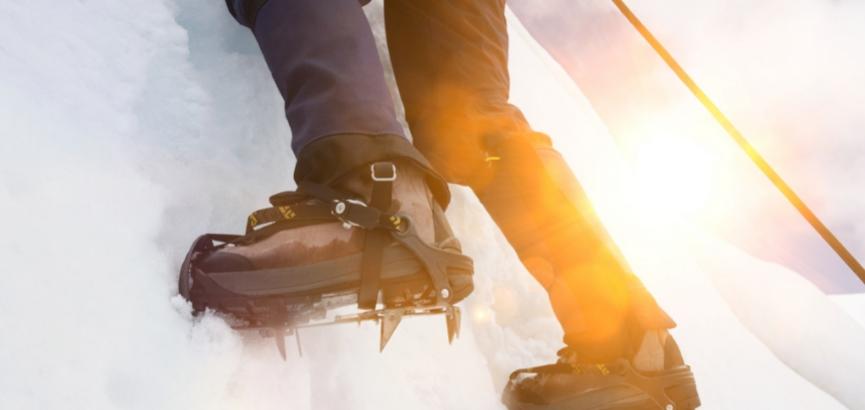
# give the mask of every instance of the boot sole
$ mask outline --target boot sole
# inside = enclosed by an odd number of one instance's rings
[[[205,273],[195,268],[193,263],[186,264],[181,273],[181,285],[185,276],[193,279],[189,286],[194,309],[198,312],[208,308],[234,316],[238,328],[246,328],[299,325],[324,316],[328,310],[356,303],[361,278],[360,267],[362,254],[355,254],[310,265],[285,268],[242,271]],[[385,307],[432,306],[437,303],[436,293],[423,264],[406,248],[397,245],[386,247],[383,256],[379,300]],[[447,268],[451,294],[448,300],[451,304],[459,302],[473,291],[473,265],[471,259],[461,254],[439,250],[440,260]]]

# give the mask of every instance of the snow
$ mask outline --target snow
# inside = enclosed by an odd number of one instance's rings
[[[832,296],[831,299],[861,324],[865,327],[865,296],[858,294],[853,294],[849,295],[840,295]]]
[[[215,316],[193,321],[187,305],[175,295],[176,268],[190,241],[201,232],[235,232],[242,229],[243,216],[274,192],[289,188],[292,164],[281,103],[251,36],[229,18],[220,1],[48,2],[0,2],[0,227],[0,277],[4,292],[0,302],[0,408],[9,409],[277,409],[499,408],[498,395],[509,370],[551,360],[561,336],[542,290],[522,268],[505,241],[468,191],[457,188],[450,216],[477,268],[477,291],[466,304],[462,338],[448,347],[443,318],[406,319],[383,354],[377,353],[378,329],[370,325],[315,329],[302,333],[304,356],[281,361],[271,340],[232,331]],[[829,298],[785,267],[761,261],[709,234],[673,220],[649,219],[634,206],[627,168],[610,135],[579,90],[512,18],[513,99],[537,128],[553,135],[636,269],[681,326],[675,333],[696,373],[706,409],[802,409],[865,408],[858,375],[864,375],[865,301],[861,295]],[[379,25],[380,3],[368,11]]]

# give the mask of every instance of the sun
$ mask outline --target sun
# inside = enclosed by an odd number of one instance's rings
[[[653,214],[689,218],[701,218],[707,211],[716,177],[715,159],[707,148],[699,143],[697,139],[673,134],[651,133],[635,141],[631,153],[631,161],[632,180],[641,205],[650,208]]]

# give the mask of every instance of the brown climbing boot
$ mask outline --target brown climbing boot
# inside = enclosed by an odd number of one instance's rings
[[[363,247],[364,231],[359,229],[347,229],[342,221],[336,220],[332,222],[281,230],[256,242],[222,248],[201,261],[200,268],[209,272],[221,272],[235,270],[253,270],[306,265],[361,252]],[[434,201],[421,172],[409,166],[401,166],[398,171],[399,177],[393,183],[393,211],[410,217],[419,236],[425,243],[434,243],[433,210]],[[355,199],[365,203],[369,203],[372,187],[369,171],[367,167],[344,177],[334,184],[334,188],[345,192]]]
[[[425,308],[435,306],[446,309],[472,292],[473,265],[471,259],[463,255],[438,203],[434,201],[422,172],[409,162],[378,162],[361,168],[329,185],[301,181],[297,190],[271,196],[271,207],[253,212],[248,218],[246,235],[204,235],[195,241],[181,269],[180,293],[192,302],[195,313],[208,308],[228,314],[241,322],[234,327],[272,327],[290,328],[323,316],[328,309],[356,302],[361,309]]]

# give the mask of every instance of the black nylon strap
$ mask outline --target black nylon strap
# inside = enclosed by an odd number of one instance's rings
[[[300,203],[302,204],[282,205],[257,210],[250,214],[247,220],[246,230],[245,234],[249,235],[264,225],[282,222],[299,222],[303,223],[315,221],[321,221],[334,218],[332,214],[329,206],[320,203],[316,204],[312,204]]]
[[[388,231],[378,228],[366,232],[363,257],[361,263],[361,281],[358,296],[358,305],[360,309],[372,309],[376,307],[378,293],[380,286],[380,280],[383,250],[390,238]],[[396,168],[392,162],[379,162],[371,165],[372,192],[370,203],[370,208],[383,214],[388,211],[391,206],[392,200],[393,183],[396,178]]]
[[[392,198],[393,181],[396,179],[396,169],[394,164],[389,162],[379,162],[371,165],[371,175],[373,182],[370,206],[382,212],[388,212],[391,206]]]
[[[380,282],[383,249],[386,244],[389,237],[386,232],[379,230],[372,230],[365,233],[364,251],[361,262],[361,280],[358,295],[358,307],[361,309],[374,309],[376,306]]]
[[[316,198],[328,204],[331,208],[333,215],[345,222],[366,229],[387,228],[392,229],[396,228],[394,223],[391,219],[391,215],[384,212],[391,202],[392,180],[388,181],[373,181],[373,188],[372,203],[381,204],[381,208],[375,205],[365,206],[362,202],[352,199],[325,185],[307,182],[299,182],[299,191]]]

